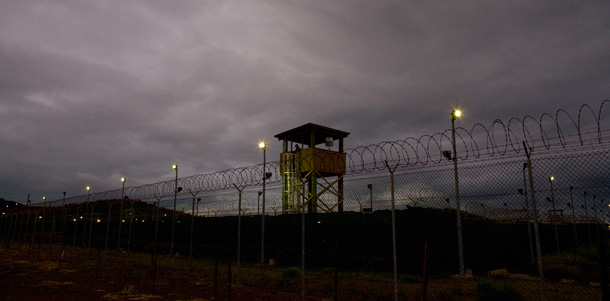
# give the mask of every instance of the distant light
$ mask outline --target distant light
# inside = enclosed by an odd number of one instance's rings
[[[142,218],[142,222],[145,222],[144,218],[143,220]]]
[[[100,223],[101,221],[101,219],[97,219],[97,222]]]
[[[76,222],[76,218],[73,218],[73,221]]]
[[[457,118],[461,116],[461,111],[459,110],[456,110],[452,111],[452,116],[453,118]]]
[[[90,186],[87,186],[86,189],[88,191],[91,189]]]
[[[259,144],[259,148],[264,149],[266,148],[266,143],[264,142],[260,142]]]
[[[178,167],[178,165],[174,164],[172,165],[172,169],[177,169]]]
[[[554,176],[550,176],[549,180],[552,181],[556,180],[555,179]]]
[[[316,223],[321,224],[321,221],[319,221]]]
[[[123,176],[121,179],[121,182],[125,182],[126,180]]]

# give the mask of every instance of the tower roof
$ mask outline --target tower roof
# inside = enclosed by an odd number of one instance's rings
[[[310,134],[313,132],[315,136],[315,145],[325,143],[325,138],[330,137],[335,140],[347,137],[350,133],[315,124],[311,123],[306,124],[273,136],[279,139],[277,140],[285,140],[290,141],[296,143],[303,143],[308,144],[310,141]]]

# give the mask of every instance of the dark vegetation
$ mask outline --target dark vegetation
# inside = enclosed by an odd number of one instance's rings
[[[347,212],[324,214],[307,214],[305,218],[306,264],[308,268],[334,267],[338,260],[341,270],[358,272],[367,271],[387,272],[392,270],[391,211],[376,211],[372,213]],[[458,272],[456,217],[453,210],[446,210],[412,207],[406,210],[396,210],[399,269],[404,274],[420,275],[423,268],[424,243],[429,243],[430,277],[448,277]],[[530,261],[527,222],[503,223],[463,213],[464,252],[466,266],[475,274],[484,275],[490,270],[506,268],[513,273],[537,273]],[[265,235],[265,252],[266,262],[272,258],[280,266],[301,266],[301,214],[266,216]],[[212,258],[218,249],[237,248],[237,216],[213,217],[198,216],[194,220],[194,256]],[[129,203],[124,205],[121,247],[127,249],[129,221],[132,217],[132,232],[129,245],[130,251],[143,252],[152,252],[155,232],[154,206],[148,203],[136,201],[132,212]],[[241,232],[242,261],[256,263],[260,261],[261,230],[261,216],[243,216]],[[192,215],[179,212],[176,224],[175,251],[184,256],[189,254]],[[83,231],[83,226],[90,225],[86,217],[78,222],[74,233],[75,205],[69,205],[67,211],[66,244],[71,244],[76,233],[76,244],[88,245],[88,230]],[[94,217],[102,220],[93,224],[91,244],[93,248],[105,243],[108,206],[104,201],[94,206]],[[170,253],[172,211],[161,207],[158,242],[158,254]],[[558,229],[562,250],[574,251],[574,229],[572,224],[558,225]],[[543,252],[556,249],[554,226],[549,224],[540,224]],[[118,207],[115,201],[110,227],[109,245],[112,249],[117,247]],[[578,228],[581,246],[587,237],[587,224],[580,224]],[[51,212],[46,212],[45,233],[51,230]],[[56,228],[60,231],[61,209],[55,212]],[[83,217],[85,208],[81,203],[78,214]],[[592,223],[589,230],[596,229]]]

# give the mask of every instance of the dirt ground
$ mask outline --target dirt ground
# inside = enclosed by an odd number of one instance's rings
[[[214,289],[214,270],[194,268],[190,273],[188,266],[177,265],[172,262],[159,262],[153,291],[150,263],[150,255],[130,255],[118,252],[101,252],[77,248],[65,248],[65,260],[60,264],[61,248],[57,246],[39,251],[37,247],[32,247],[28,257],[28,245],[24,245],[0,249],[0,285],[2,292],[0,299],[7,300],[229,300],[228,283],[226,279],[218,279],[216,290]],[[231,300],[300,300],[300,295],[268,291],[254,287],[231,285]],[[181,258],[180,263],[188,262],[188,258]]]

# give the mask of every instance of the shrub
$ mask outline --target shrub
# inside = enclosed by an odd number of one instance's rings
[[[544,273],[546,278],[553,280],[558,281],[562,279],[576,279],[578,274],[581,272],[579,266],[566,264],[558,264],[544,263]]]
[[[299,268],[297,267],[286,267],[288,268],[284,268],[282,272],[282,277],[285,278],[295,278],[299,276],[301,272]]]
[[[523,300],[522,296],[515,290],[511,286],[505,285],[505,286],[492,283],[487,280],[481,280],[477,282],[477,295],[479,301],[493,300],[502,301],[516,301]]]
[[[400,274],[399,279],[401,282],[410,283],[420,283],[422,280],[421,276],[415,275],[401,275]]]

